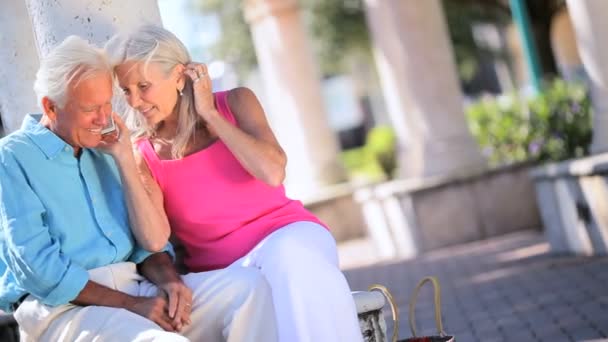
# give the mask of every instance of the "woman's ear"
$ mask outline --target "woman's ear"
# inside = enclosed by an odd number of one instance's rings
[[[41,102],[43,111],[46,116],[52,121],[56,121],[57,115],[57,106],[55,102],[48,97],[46,96],[42,98]]]
[[[183,64],[180,64],[176,65],[173,71],[173,76],[175,79],[177,84],[177,88],[182,91],[185,86],[186,78],[186,74],[185,76],[184,72],[186,68]]]

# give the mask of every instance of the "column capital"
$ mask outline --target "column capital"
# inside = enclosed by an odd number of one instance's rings
[[[277,16],[280,12],[294,11],[298,9],[298,0],[244,0],[243,5],[245,20],[250,24],[269,16]]]

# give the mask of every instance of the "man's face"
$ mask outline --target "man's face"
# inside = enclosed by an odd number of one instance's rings
[[[71,146],[78,152],[81,147],[86,148],[95,148],[102,140],[101,130],[107,124],[112,111],[111,101],[112,97],[112,80],[109,73],[98,73],[74,83],[74,85],[69,87],[67,94],[67,100],[64,106],[56,109],[56,117],[53,131]]]

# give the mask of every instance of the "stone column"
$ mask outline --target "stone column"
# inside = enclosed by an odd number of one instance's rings
[[[367,17],[372,36],[374,53],[388,110],[400,143],[400,175],[407,177],[422,177],[453,174],[482,169],[485,164],[477,146],[470,135],[463,111],[463,100],[457,76],[453,53],[440,0],[365,0]]]
[[[248,0],[244,2],[246,19],[250,26],[253,37],[257,57],[266,89],[269,108],[267,108],[269,120],[279,141],[287,153],[288,159],[286,185],[289,192],[298,195],[312,194],[320,187],[340,181],[344,179],[344,173],[338,160],[338,143],[335,135],[330,129],[323,105],[320,78],[302,22],[296,0]]]
[[[591,84],[592,98],[594,112],[592,153],[608,152],[608,64],[608,51],[606,47],[608,43],[608,22],[605,17],[608,13],[608,1],[600,0],[568,0],[567,3],[575,33],[580,56]]]
[[[5,133],[12,132],[20,127],[23,117],[28,113],[39,112],[40,110],[36,102],[36,97],[32,87],[39,62],[32,29],[24,0],[14,0],[10,10],[6,9],[0,12],[0,49],[0,88],[0,111]]]
[[[551,26],[551,30],[550,34],[552,50],[559,70],[561,75],[565,80],[570,81],[582,80],[585,76],[584,69],[578,50],[574,29],[569,13],[568,9],[565,7],[553,16]]]
[[[157,0],[141,0],[119,1],[97,0],[26,0],[35,35],[37,47],[41,56],[45,56],[49,50],[68,36],[75,34],[87,39],[93,43],[103,45],[117,30],[128,29],[146,23],[162,25]]]

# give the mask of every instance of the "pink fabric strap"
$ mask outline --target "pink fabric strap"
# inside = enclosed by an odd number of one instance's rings
[[[218,111],[230,122],[235,125],[238,125],[236,119],[229,106],[227,96],[228,98],[229,91],[223,91],[214,93],[215,99],[215,104]]]

